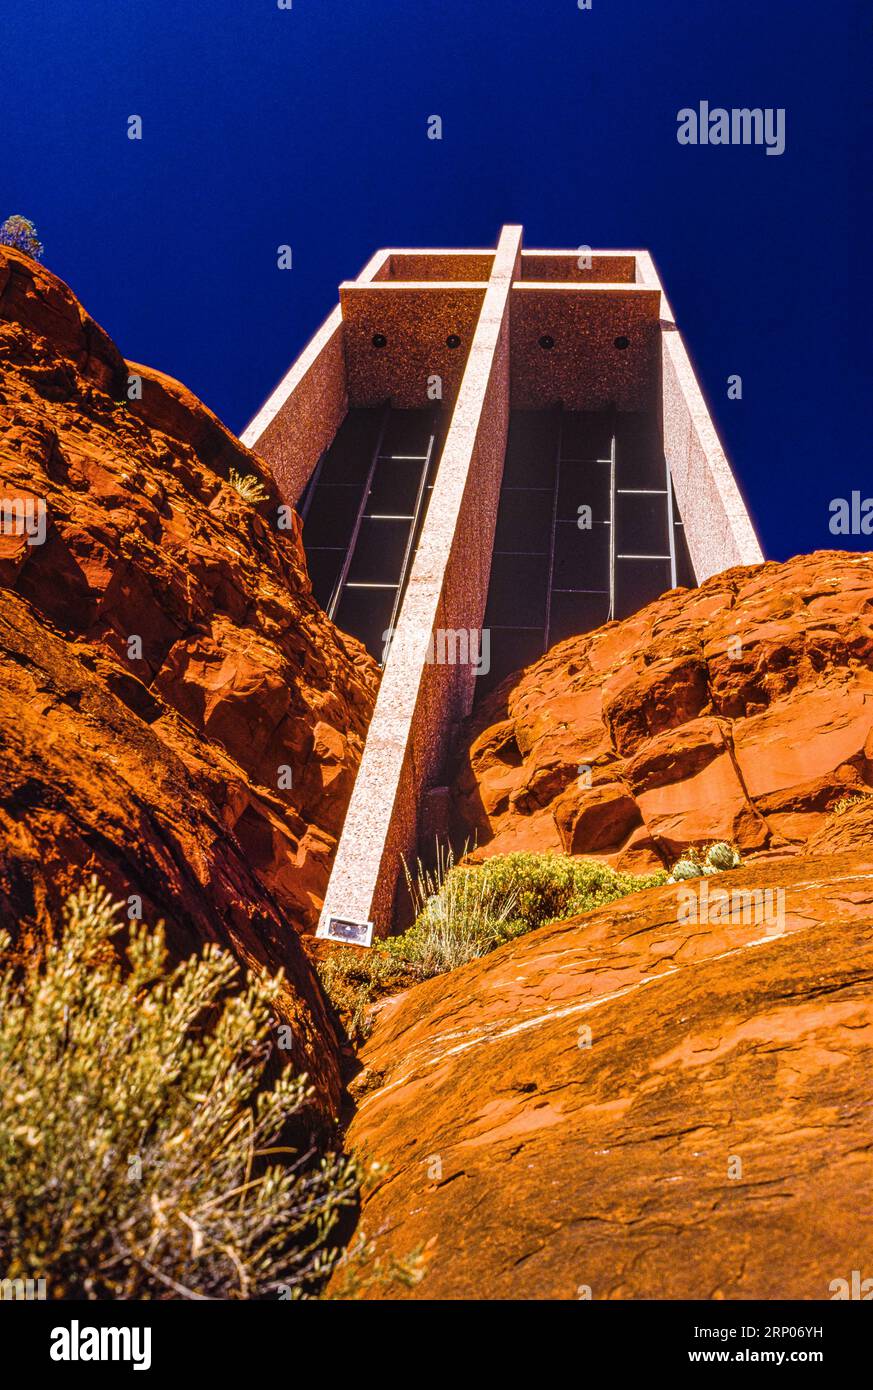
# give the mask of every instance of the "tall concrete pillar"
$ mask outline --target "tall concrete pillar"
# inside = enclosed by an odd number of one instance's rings
[[[480,641],[506,438],[509,403],[509,297],[520,259],[521,227],[509,226],[502,231],[456,401],[419,544],[395,630],[327,892],[318,933],[342,937],[342,923],[374,924],[380,933],[388,929],[402,858],[414,852],[419,798],[442,762],[448,730],[470,708],[475,672],[468,644]]]

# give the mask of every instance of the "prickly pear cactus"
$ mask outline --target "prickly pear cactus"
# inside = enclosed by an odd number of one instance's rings
[[[690,859],[680,859],[673,867],[670,877],[672,881],[676,881],[694,878],[701,876],[701,867]]]
[[[713,866],[716,870],[723,871],[737,867],[741,862],[739,853],[728,842],[718,842],[710,847],[706,857],[707,863]]]

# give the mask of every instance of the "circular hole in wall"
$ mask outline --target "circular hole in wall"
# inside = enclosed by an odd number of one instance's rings
[[[373,346],[380,349],[385,347],[387,344],[387,339],[385,335],[377,332],[373,335],[372,340]]]
[[[455,349],[459,347],[461,343],[461,339],[459,335],[452,333],[446,338],[446,346],[451,349]]]
[[[625,350],[630,346],[630,341],[628,337],[624,335],[621,335],[615,338],[614,345],[618,350]]]
[[[539,339],[539,345],[541,349],[550,350],[554,347],[554,338],[548,334],[544,334]]]

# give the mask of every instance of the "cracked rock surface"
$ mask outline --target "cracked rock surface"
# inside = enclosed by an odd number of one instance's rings
[[[386,1166],[364,1205],[361,1224],[381,1256],[424,1251],[424,1277],[412,1290],[392,1284],[370,1296],[431,1299],[830,1298],[830,1281],[873,1269],[873,1127],[870,1114],[873,1062],[873,815],[863,806],[845,836],[850,845],[866,825],[866,851],[841,848],[839,833],[829,854],[762,862],[707,880],[708,909],[690,921],[686,884],[655,887],[569,922],[541,928],[478,961],[406,992],[382,1006],[353,1089],[360,1099],[347,1138],[361,1156]]]

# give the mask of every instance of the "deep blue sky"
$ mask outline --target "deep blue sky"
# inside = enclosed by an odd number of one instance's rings
[[[838,543],[867,548],[866,538],[835,542],[828,532],[828,501],[856,489],[872,496],[869,254],[872,17],[863,0],[595,0],[587,13],[572,0],[294,0],[291,12],[269,0],[3,0],[4,77],[0,91],[0,217],[19,211],[35,220],[46,248],[45,263],[67,281],[127,355],[180,377],[238,432],[335,302],[338,280],[355,275],[378,245],[492,245],[502,222],[522,221],[529,247],[648,246],[654,254],[767,553],[774,558]],[[757,148],[682,148],[676,142],[676,112],[705,98],[713,105],[786,107],[787,151],[778,159]],[[743,402],[728,402],[725,382],[732,372],[743,376]],[[279,243],[293,246],[294,270],[275,268]],[[425,138],[431,113],[444,117],[443,142]],[[127,117],[143,117],[144,140],[127,140]]]

